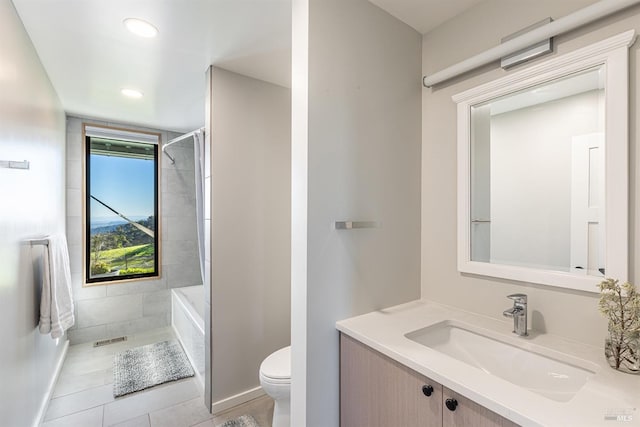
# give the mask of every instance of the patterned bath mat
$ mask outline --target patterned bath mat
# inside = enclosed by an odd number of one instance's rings
[[[222,424],[217,427],[260,427],[254,418],[250,415],[243,415],[231,420],[229,420]]]
[[[194,376],[194,372],[180,344],[176,342],[165,341],[126,350],[115,355],[114,364],[114,386],[113,391],[114,397],[118,397],[168,382]]]

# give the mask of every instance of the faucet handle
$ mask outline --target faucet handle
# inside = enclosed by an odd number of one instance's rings
[[[507,298],[511,299],[515,302],[513,303],[526,304],[527,302],[527,294],[517,293],[516,294],[512,294],[507,296]]]

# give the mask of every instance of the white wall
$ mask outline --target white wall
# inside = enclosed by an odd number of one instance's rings
[[[570,268],[571,234],[572,137],[597,132],[603,132],[603,91],[591,91],[545,103],[543,107],[533,106],[491,116],[491,262],[514,265],[524,265],[568,272]]]
[[[40,335],[38,330],[40,282],[43,250],[41,246],[32,246],[23,243],[27,239],[64,231],[65,199],[64,189],[65,175],[64,113],[59,100],[11,2],[2,0],[0,7],[0,160],[30,161],[30,170],[0,169],[0,325],[0,424],[8,426],[34,426],[42,410],[66,341],[66,337],[54,340],[48,335]]]
[[[292,244],[292,426],[325,427],[339,425],[339,345],[335,321],[414,299],[419,297],[420,208],[420,34],[365,0],[294,0],[293,25]],[[334,222],[342,220],[379,221],[380,228],[335,231]]]
[[[456,107],[451,99],[452,95],[503,76],[506,72],[493,63],[451,81],[423,91],[422,198],[422,297],[503,320],[500,313],[511,304],[504,296],[516,292],[528,293],[533,328],[602,347],[607,325],[597,310],[597,294],[580,292],[469,275],[461,275],[456,269]],[[510,0],[487,0],[423,36],[423,74],[430,74],[496,45],[501,38],[548,16],[558,18],[595,2],[591,0],[524,0],[515,2]],[[635,242],[639,241],[640,231],[635,225],[638,218],[638,187],[635,183],[639,161],[636,147],[638,115],[638,42],[630,50],[630,218],[630,279],[634,281],[640,260]],[[628,10],[567,34],[555,38],[555,55],[568,52],[630,29],[640,30],[640,7],[634,6]],[[568,306],[572,315],[567,315]],[[549,56],[537,60],[546,60]]]
[[[188,139],[173,145],[167,150],[176,160],[174,164],[159,150],[161,164],[159,190],[160,194],[161,242],[161,277],[157,279],[83,286],[82,202],[84,145],[82,138],[82,123],[160,133],[161,145],[178,135],[172,132],[135,126],[123,123],[99,121],[80,117],[69,116],[67,120],[67,178],[66,182],[67,204],[67,238],[69,246],[73,290],[76,301],[76,324],[69,332],[69,340],[74,344],[133,334],[143,331],[169,326],[171,317],[170,292],[172,288],[202,284],[197,247],[197,238],[195,212],[195,189],[193,143]]]
[[[211,207],[205,214],[211,231],[211,303],[212,399],[214,403],[259,387],[259,367],[262,360],[274,351],[290,344],[290,271],[291,105],[289,89],[213,67],[209,71],[211,82],[210,119],[211,139],[211,173],[206,182],[210,189]]]

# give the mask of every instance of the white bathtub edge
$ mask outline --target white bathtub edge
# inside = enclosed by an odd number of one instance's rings
[[[204,345],[204,320],[201,319],[197,311],[183,293],[173,289],[171,291],[171,327],[174,333],[181,345],[194,370],[195,377],[201,393],[204,393],[204,386],[205,382],[204,375],[204,367],[197,362],[196,358],[201,357],[204,359],[204,354],[200,354],[198,350],[194,349],[192,341],[196,339]],[[180,322],[176,326],[176,311],[179,312],[179,318],[185,320]],[[188,325],[185,330],[184,321]],[[199,354],[194,354],[197,350]]]
[[[204,319],[200,318],[199,314],[196,313],[194,308],[187,302],[185,302],[185,297],[181,295],[178,290],[182,288],[175,288],[171,290],[172,298],[175,297],[175,301],[176,299],[182,307],[185,313],[189,316],[191,320],[198,328],[204,337]],[[201,286],[200,284],[196,286]]]

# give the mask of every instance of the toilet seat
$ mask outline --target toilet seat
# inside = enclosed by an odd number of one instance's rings
[[[291,347],[288,346],[273,353],[263,361],[260,367],[260,375],[264,381],[274,384],[282,384],[291,382]]]
[[[267,357],[262,363],[259,370],[260,383],[265,393],[274,400],[274,406],[272,423],[272,427],[290,427],[290,400],[291,378],[291,349],[290,346],[276,351]]]

